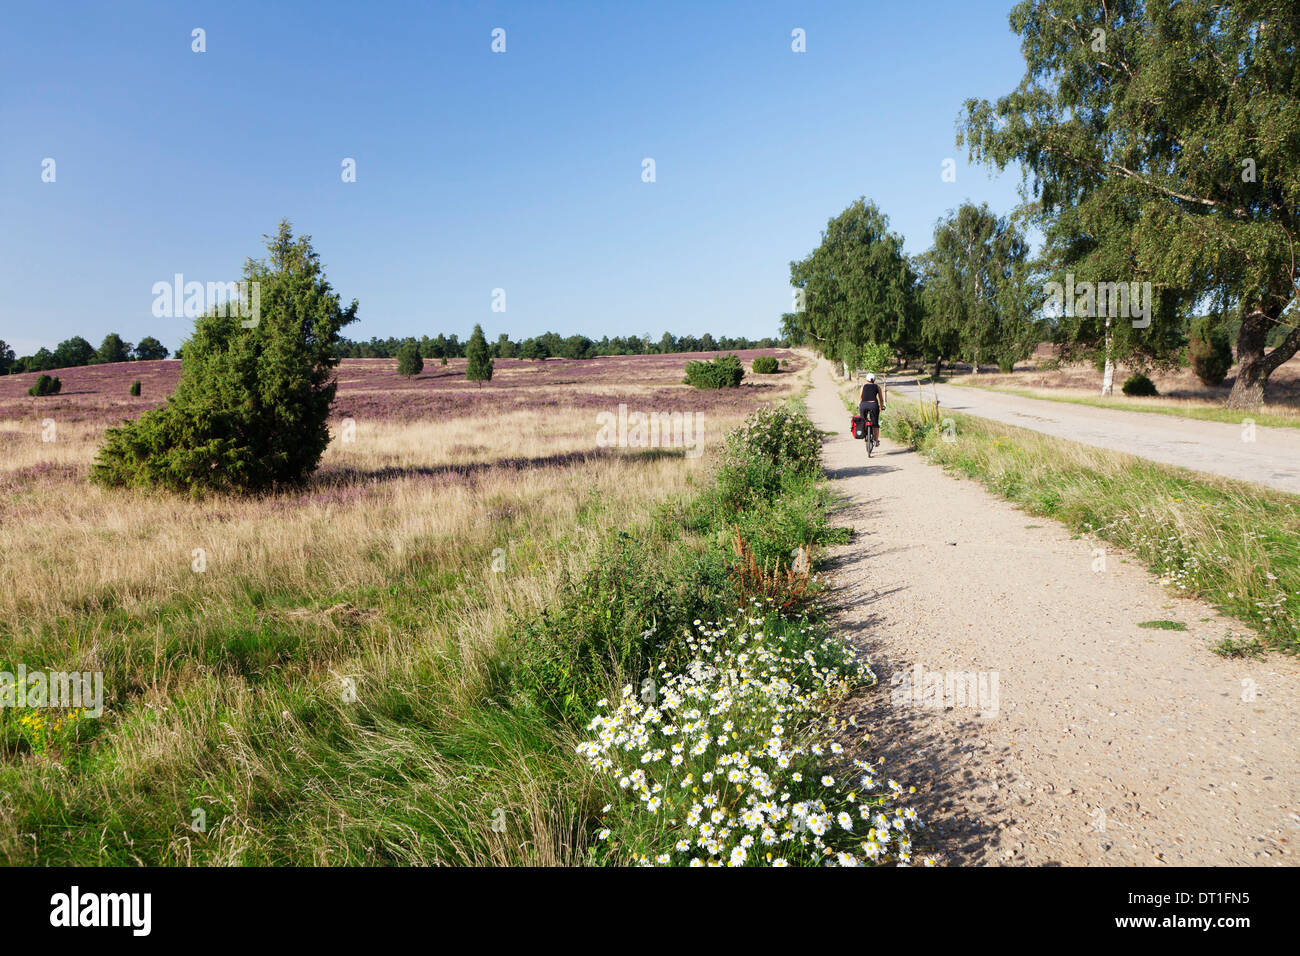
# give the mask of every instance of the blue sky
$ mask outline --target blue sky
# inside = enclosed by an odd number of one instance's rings
[[[580,3],[126,2],[11,4],[0,49],[0,334],[21,355],[79,333],[96,344],[111,330],[132,341],[152,334],[174,349],[189,331],[187,319],[154,317],[152,285],[178,274],[200,282],[233,280],[283,216],[312,237],[335,289],[361,306],[349,337],[467,333],[475,323],[516,338],[539,333],[774,335],[791,299],[787,264],[815,247],[826,221],[862,194],[878,202],[914,253],[928,247],[935,219],[968,198],[1010,212],[1020,176],[970,165],[955,144],[955,123],[965,97],[1007,93],[1024,72],[1017,39],[1006,24],[1010,2]],[[492,53],[492,29],[506,30],[506,53]],[[790,50],[794,28],[805,30],[807,53]],[[956,160],[956,183],[940,179],[944,158]],[[206,53],[191,51],[194,28],[206,30]],[[494,288],[506,289],[506,312],[491,311]],[[356,160],[356,182],[342,182],[343,159]],[[55,159],[55,183],[42,182],[42,161]],[[655,160],[656,182],[641,181],[645,157]]]

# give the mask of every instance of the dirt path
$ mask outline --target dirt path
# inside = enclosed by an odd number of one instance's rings
[[[1252,433],[1242,425],[1036,399],[974,387],[938,385],[938,396],[942,407],[1096,446],[1115,449],[1160,462],[1253,482],[1300,495],[1300,429],[1256,426]],[[888,383],[910,398],[915,396],[915,378],[891,378]]]
[[[1274,654],[1263,662],[1220,659],[1206,645],[1224,635],[1229,623],[1204,604],[1171,596],[1142,568],[1112,549],[1102,571],[1094,571],[1094,543],[1075,539],[1060,525],[1032,518],[968,480],[951,477],[918,455],[886,441],[869,461],[863,443],[847,436],[847,416],[826,362],[815,368],[808,406],[818,426],[834,432],[824,450],[834,490],[850,502],[841,519],[855,527],[854,540],[830,555],[842,626],[872,657],[882,685],[859,705],[890,776],[918,787],[917,808],[930,823],[934,848],[948,864],[1289,865],[1300,830],[1300,757],[1296,737],[1300,707],[1300,664]],[[958,685],[946,688],[938,707],[918,702],[930,674],[983,674],[985,710],[954,698]],[[1186,622],[1188,632],[1141,629],[1136,624],[1160,618]]]

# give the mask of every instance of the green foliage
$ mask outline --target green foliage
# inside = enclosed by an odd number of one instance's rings
[[[57,377],[52,377],[47,374],[41,374],[36,381],[28,390],[28,395],[38,397],[43,397],[58,394],[61,390],[61,380]]]
[[[98,364],[104,364],[130,361],[132,356],[132,347],[130,343],[126,342],[116,333],[109,333],[104,339],[93,360]]]
[[[873,343],[869,342],[861,346],[857,352],[856,368],[878,374],[882,374],[894,366],[894,351],[890,346],[880,343]]]
[[[745,421],[727,436],[725,447],[728,455],[757,458],[768,462],[776,468],[806,474],[817,473],[821,467],[821,438],[816,428],[806,414],[788,405],[762,407],[747,417]]]
[[[491,380],[494,368],[493,363],[481,325],[476,324],[466,349],[467,365],[467,380],[478,382],[480,388],[482,382]]]
[[[738,356],[734,354],[722,355],[711,361],[696,360],[686,363],[684,383],[703,389],[710,389],[739,386],[744,374],[743,366]]]
[[[832,360],[849,360],[849,352],[865,341],[881,343],[904,352],[916,343],[920,315],[916,293],[916,277],[903,250],[903,237],[889,231],[889,219],[876,205],[861,198],[828,223],[821,244],[804,260],[791,263],[791,285],[804,292],[804,310],[782,316],[782,333],[798,342],[809,342]]]
[[[1140,622],[1136,625],[1141,628],[1150,629],[1181,631],[1187,631],[1187,625],[1182,622],[1165,619],[1158,619]]]
[[[85,366],[91,364],[96,361],[96,351],[87,340],[79,336],[74,336],[58,344],[53,353],[55,367],[61,368]]]
[[[779,368],[778,361],[774,356],[758,356],[753,360],[752,367],[753,374],[772,374],[778,372]]]
[[[935,359],[964,359],[974,366],[991,360],[1008,372],[1015,363],[1031,355],[1041,335],[1032,317],[1035,301],[1027,244],[1020,230],[1006,218],[994,215],[987,205],[965,203],[935,226],[933,247],[919,259],[923,285],[921,339],[925,354]]]
[[[649,672],[653,645],[643,633],[653,624],[666,632],[677,632],[697,618],[717,615],[727,607],[729,595],[723,551],[716,549],[698,553],[682,546],[679,529],[662,520],[641,535],[618,534],[586,575],[563,586],[556,602],[531,618],[516,620],[511,643],[518,650],[511,669],[513,682],[525,699],[555,716],[574,721],[592,712],[597,701],[622,683],[637,683]],[[670,647],[660,658],[674,659]]]
[[[159,340],[152,336],[145,336],[134,348],[134,357],[138,360],[162,360],[168,357],[169,351]]]
[[[1265,344],[1298,291],[1293,281],[1295,225],[1300,202],[1300,25],[1292,0],[1125,2],[1100,6],[1088,0],[1022,0],[1010,14],[1011,27],[1022,36],[1026,70],[1018,88],[995,101],[968,99],[962,134],[974,157],[1001,168],[1020,163],[1026,171],[1026,209],[1042,224],[1055,279],[1073,271],[1077,281],[1151,281],[1160,301],[1149,327],[1134,330],[1126,320],[1114,324],[1116,361],[1141,355],[1156,360],[1181,352],[1180,319],[1209,294],[1242,319],[1236,347],[1240,366],[1229,405],[1258,405],[1269,374],[1300,349],[1300,328],[1292,328],[1266,356]],[[1098,341],[1107,331],[1095,320],[1066,328],[1066,341]]]
[[[329,441],[327,419],[337,387],[332,372],[339,329],[356,319],[357,302],[344,311],[324,275],[309,236],[292,237],[290,223],[282,221],[275,237],[268,237],[269,260],[246,262],[244,280],[260,284],[260,319],[246,327],[236,311],[220,307],[199,318],[184,347],[185,357],[178,386],[166,405],[109,432],[90,473],[93,479],[108,486],[158,486],[194,494],[209,490],[251,492],[300,483],[315,469]]]
[[[398,372],[409,379],[423,371],[423,361],[418,343],[413,340],[403,345],[398,354]]]
[[[1154,396],[1158,394],[1155,384],[1145,374],[1135,373],[1128,378],[1123,384],[1122,389],[1123,394],[1136,397],[1149,396]]]
[[[515,622],[509,645],[516,649],[512,660],[503,664],[517,695],[552,714],[573,721],[590,714],[598,700],[622,684],[637,685],[661,666],[677,667],[687,659],[677,636],[698,620],[717,620],[748,599],[737,591],[728,572],[735,555],[730,546],[738,529],[758,560],[772,568],[789,568],[794,551],[834,539],[828,517],[830,502],[820,465],[820,437],[808,417],[788,408],[764,408],[727,437],[717,479],[682,511],[667,506],[635,534],[619,531],[587,573],[563,586],[559,600],[543,611]]]
[[[129,392],[132,397],[138,397],[141,395],[142,385],[141,381],[137,380],[131,384]]]
[[[1233,354],[1228,331],[1211,316],[1203,316],[1192,323],[1188,348],[1188,359],[1194,372],[1202,383],[1208,386],[1215,386],[1222,383],[1233,363]]]

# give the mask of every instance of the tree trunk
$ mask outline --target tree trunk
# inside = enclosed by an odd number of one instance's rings
[[[1300,347],[1300,329],[1293,328],[1284,340],[1266,355],[1265,344],[1269,333],[1282,310],[1281,305],[1271,309],[1257,305],[1247,311],[1243,319],[1237,342],[1238,369],[1226,407],[1242,409],[1258,408],[1264,402],[1268,379],[1272,372],[1293,356]]]
[[[1114,362],[1113,353],[1113,334],[1109,314],[1106,319],[1104,344],[1105,352],[1105,361],[1101,391],[1103,398],[1113,395]]]

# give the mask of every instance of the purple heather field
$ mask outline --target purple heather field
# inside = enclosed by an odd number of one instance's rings
[[[359,421],[413,422],[520,409],[611,409],[623,400],[639,409],[690,412],[747,412],[771,395],[789,372],[758,377],[747,371],[744,382],[736,389],[700,390],[681,384],[687,361],[712,358],[715,353],[682,353],[665,355],[606,356],[588,360],[553,359],[542,361],[496,358],[494,378],[481,387],[465,379],[465,359],[452,359],[446,367],[427,359],[423,373],[409,380],[397,374],[397,359],[344,359],[337,371],[339,385],[333,418],[353,417]],[[62,379],[61,393],[39,399],[25,394],[38,373],[0,376],[0,420],[37,423],[48,417],[63,423],[109,426],[162,404],[179,377],[181,362],[165,359],[63,369],[48,373]],[[790,350],[771,349],[738,351],[747,369],[759,354],[788,359],[791,371],[802,367],[804,360]],[[142,382],[142,396],[132,399],[128,389],[136,379]],[[17,438],[16,433],[0,431],[0,447]]]

